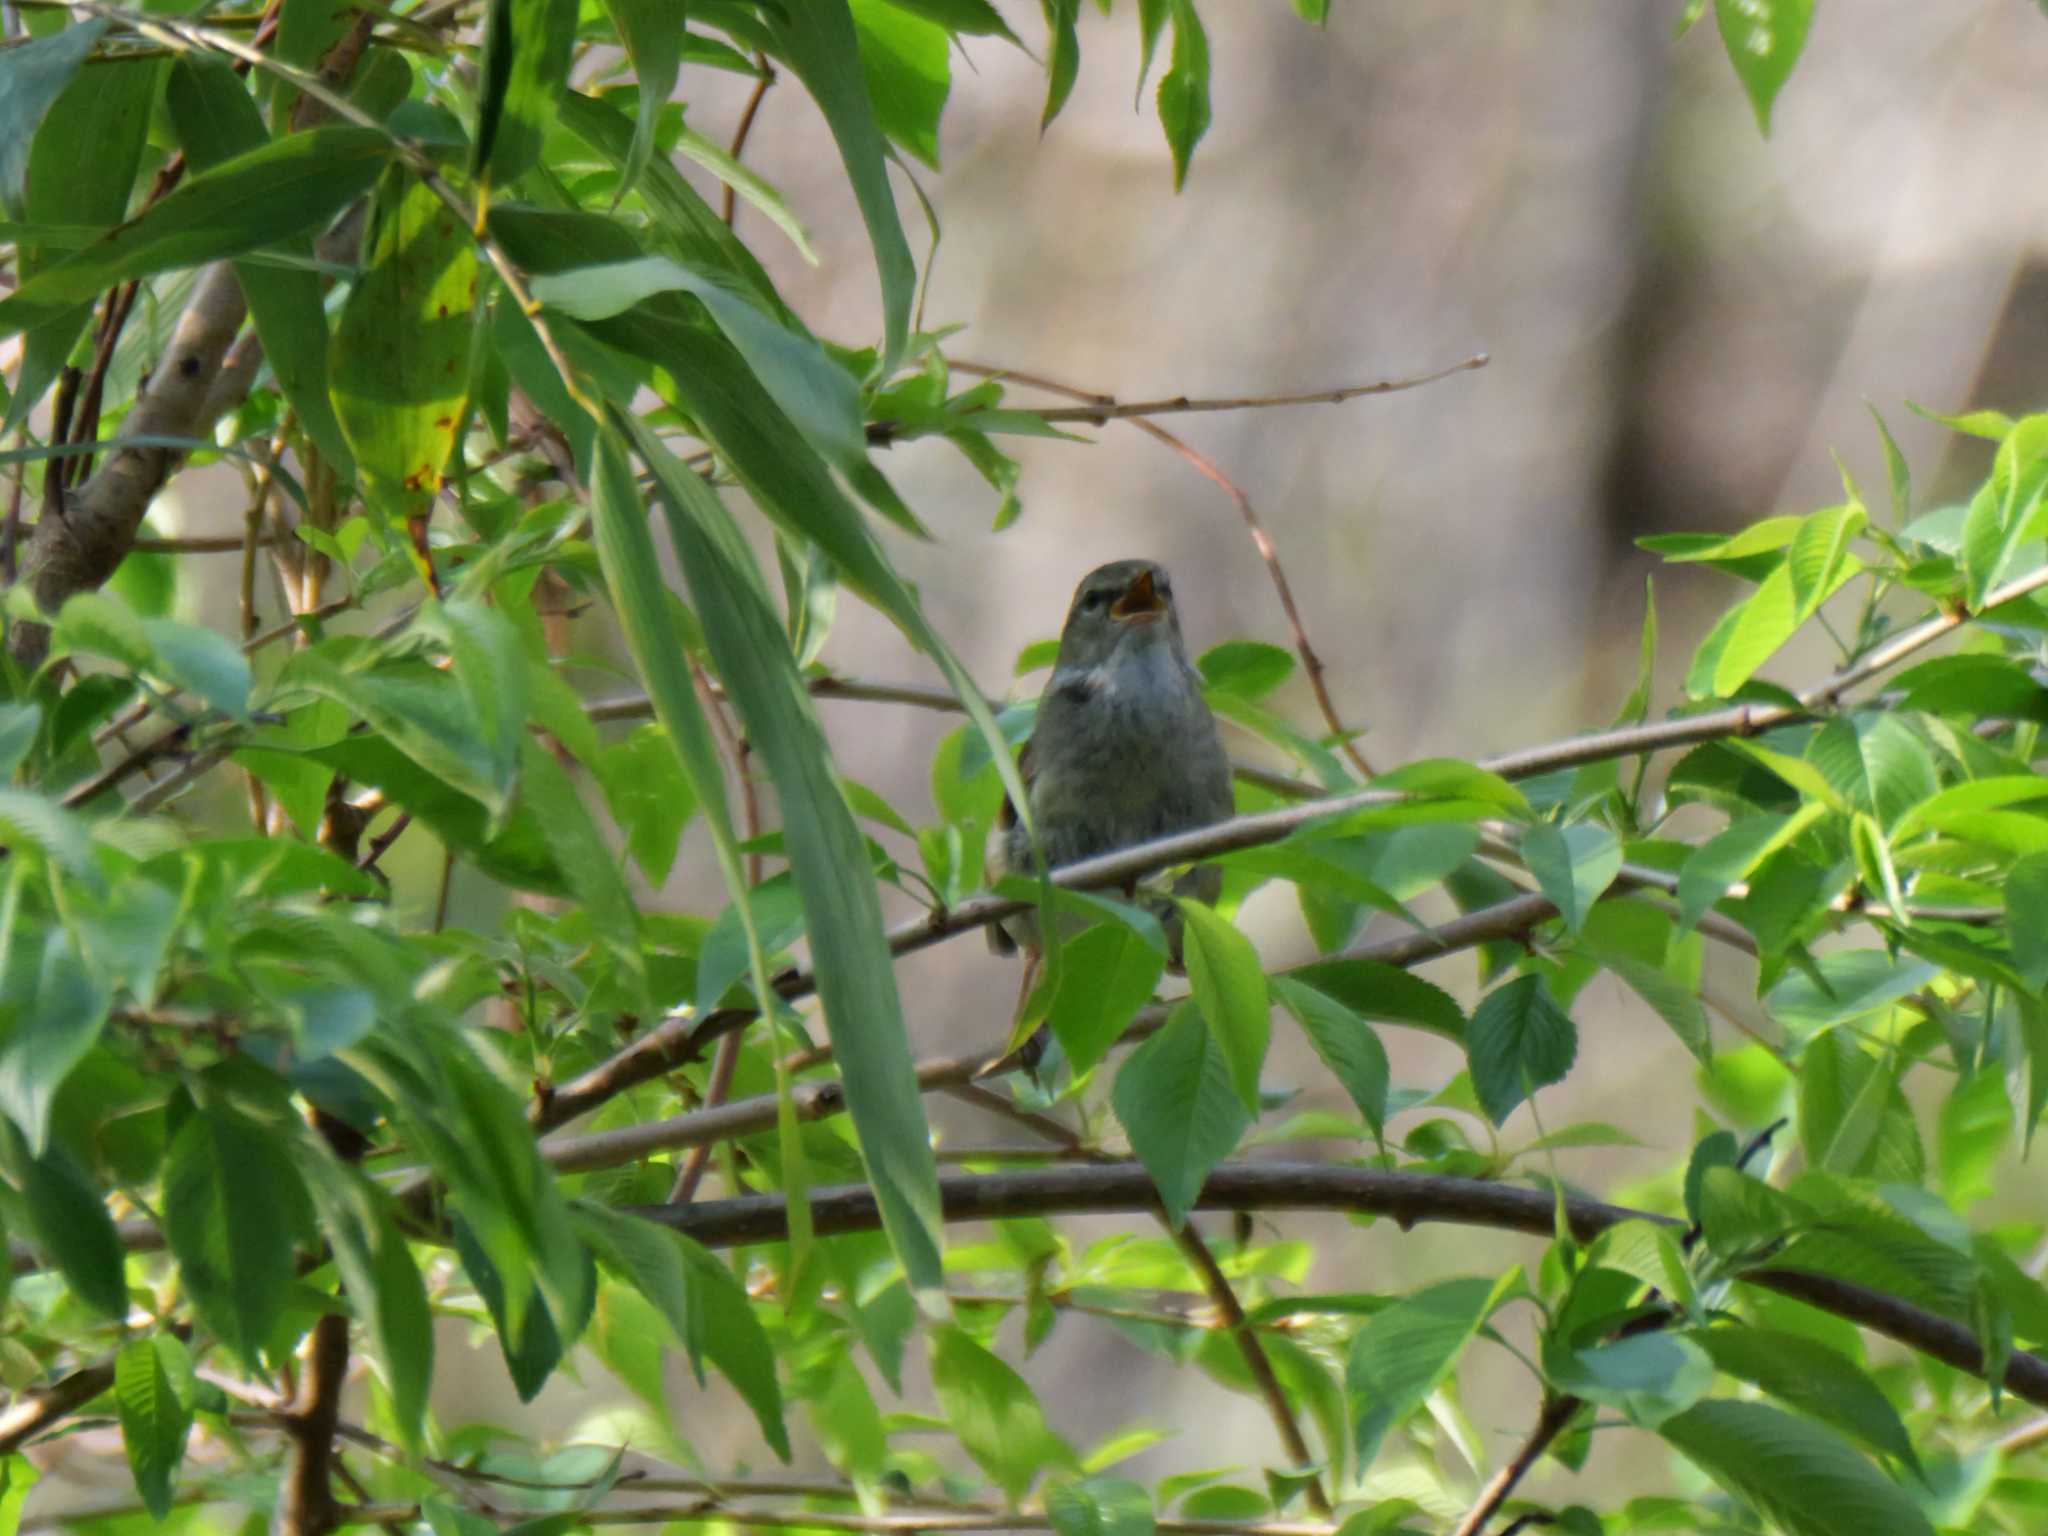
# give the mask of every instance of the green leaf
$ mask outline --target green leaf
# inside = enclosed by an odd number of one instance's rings
[[[1702,915],[1769,855],[1788,843],[1826,811],[1824,806],[1810,803],[1793,816],[1754,816],[1739,820],[1693,850],[1680,868],[1678,888],[1680,930],[1690,930]]]
[[[1831,720],[1814,735],[1805,754],[1852,807],[1873,812],[1885,831],[1893,832],[1907,815],[1935,797],[1939,789],[1932,752],[1917,734],[1898,717],[1884,712],[1866,712]]]
[[[89,226],[96,234],[123,218],[136,181],[160,75],[158,60],[108,62],[74,74],[47,109],[29,149],[24,216],[34,226]],[[30,324],[18,369],[8,381],[14,391],[0,434],[17,430],[57,377],[91,315],[89,296],[82,296],[47,319]],[[17,276],[23,286],[64,259],[50,247],[28,244],[18,253]],[[93,145],[94,154],[81,156],[79,145]]]
[[[1046,57],[1047,94],[1041,117],[1041,134],[1062,111],[1077,78],[1079,61],[1078,22],[1080,0],[1041,0],[1049,35]]]
[[[1723,1259],[1740,1260],[1778,1240],[1794,1223],[1796,1212],[1791,1202],[1770,1186],[1737,1170],[1731,1163],[1707,1162],[1699,1170],[1697,1219],[1710,1252]]]
[[[1157,95],[1158,114],[1174,159],[1176,192],[1182,188],[1195,146],[1210,127],[1211,113],[1209,94],[1210,59],[1206,34],[1192,0],[1171,0],[1173,39],[1168,68],[1161,78]]]
[[[1639,1426],[1653,1427],[1698,1402],[1714,1385],[1714,1364],[1697,1344],[1682,1336],[1662,1331],[1636,1334],[1602,1344],[1563,1353],[1553,1360],[1546,1354],[1546,1374],[1559,1389],[1618,1410]]]
[[[261,1370],[262,1351],[282,1313],[293,1280],[292,1215],[303,1197],[284,1150],[271,1135],[234,1110],[213,1105],[192,1112],[170,1145],[165,1168],[162,1211],[164,1235],[200,1318],[253,1370]]]
[[[1637,994],[1669,1027],[1690,1052],[1704,1064],[1712,1057],[1709,1020],[1695,990],[1661,968],[1619,955],[1603,955],[1601,962]]]
[[[1296,979],[1279,975],[1270,981],[1275,996],[1300,1025],[1321,1060],[1343,1086],[1376,1138],[1383,1137],[1391,1069],[1384,1046],[1364,1019],[1332,997]]]
[[[1962,531],[1962,557],[1967,580],[1967,599],[1972,610],[1982,607],[1988,591],[2005,571],[2021,544],[2040,535],[2034,515],[2048,486],[2048,415],[2031,415],[2014,424],[1999,443],[1991,475],[1969,505]]]
[[[789,423],[734,353],[698,331],[685,340],[666,334],[647,335],[649,328],[637,313],[606,324],[605,337],[670,364],[678,396],[738,475],[759,508],[783,531],[817,546],[833,563],[842,581],[885,614],[938,665],[993,755],[996,771],[1012,802],[1028,809],[1028,797],[996,718],[968,671],[926,618],[913,593],[888,563],[870,527],[814,453],[793,452]],[[645,457],[649,435],[635,427]]]
[[[1725,49],[1755,112],[1760,132],[1768,136],[1772,107],[1804,47],[1815,0],[1715,0],[1716,18]]]
[[[2048,987],[2048,852],[2026,856],[2015,863],[2006,877],[2003,893],[2006,911],[2006,931],[2015,965],[2033,989]]]
[[[885,147],[861,68],[859,39],[847,0],[788,0],[787,13],[771,22],[782,52],[814,98],[836,142],[876,255],[884,311],[883,375],[893,372],[907,342],[916,271],[897,213],[885,166]]]
[[[1869,520],[1862,505],[1854,501],[1808,514],[1788,549],[1785,567],[1791,586],[1797,623],[1806,622],[1838,584],[1848,559],[1848,545]]]
[[[1720,1399],[1703,1402],[1658,1426],[1661,1435],[1715,1480],[1750,1503],[1791,1536],[1862,1536],[1881,1531],[1888,1536],[1933,1536],[1933,1527],[1911,1497],[1879,1472],[1838,1435],[1810,1421],[1764,1404]]]
[[[1194,998],[1224,1056],[1233,1083],[1248,1112],[1256,1116],[1259,1108],[1259,1077],[1271,1035],[1270,1001],[1262,966],[1253,944],[1234,926],[1203,902],[1183,899],[1177,902],[1184,920],[1185,963]]]
[[[33,748],[40,732],[42,708],[32,703],[0,703],[0,785],[6,784]]]
[[[485,15],[484,45],[476,129],[471,167],[487,187],[509,187],[540,160],[543,142],[567,82],[574,46],[577,15],[577,0],[491,0]]]
[[[1952,1203],[1964,1207],[1990,1195],[1995,1187],[1989,1174],[2012,1139],[2013,1111],[2002,1067],[1983,1068],[1957,1083],[1941,1106],[1937,1124],[1937,1156],[1942,1194]]]
[[[1236,640],[1222,643],[1203,653],[1196,663],[1205,688],[1229,692],[1250,700],[1262,699],[1286,681],[1295,669],[1296,659],[1293,653],[1281,647],[1262,642]]]
[[[590,1257],[572,1227],[565,1199],[539,1156],[523,1103],[485,1066],[463,1035],[416,1015],[401,1029],[380,1029],[346,1053],[345,1060],[391,1100],[393,1119],[404,1140],[447,1185],[446,1209],[459,1213],[465,1267],[480,1286],[496,1285],[495,1299],[487,1295],[509,1361],[527,1357],[536,1369],[522,1378],[515,1363],[515,1382],[531,1395],[589,1318],[594,1280]],[[544,1320],[533,1332],[525,1327],[529,1310]]]
[[[930,1331],[930,1359],[933,1385],[949,1427],[963,1448],[1002,1489],[1012,1506],[1019,1500],[1042,1468],[1079,1469],[1073,1449],[1049,1428],[1036,1397],[1021,1377],[1008,1365],[956,1326],[941,1326]]]
[[[1151,995],[1165,969],[1166,956],[1128,925],[1113,922],[1095,925],[1061,942],[1058,985],[1045,1019],[1078,1077],[1101,1061]]]
[[[614,203],[637,186],[651,161],[655,132],[662,110],[673,94],[680,69],[684,33],[674,9],[659,0],[606,0],[606,7],[631,62],[638,87],[638,110],[632,138],[625,158]]]
[[[38,1245],[53,1260],[72,1291],[87,1304],[108,1318],[124,1322],[129,1311],[123,1246],[102,1195],[64,1147],[54,1145],[35,1157],[11,1133],[7,1138],[10,1170],[25,1199],[30,1226]]]
[[[336,326],[331,381],[333,406],[374,505],[392,518],[424,517],[432,505],[466,413],[476,289],[476,251],[471,237],[430,188],[403,167],[393,167],[376,193],[365,240],[364,271],[351,289]]]
[[[1813,609],[1862,569],[1862,563],[1852,554],[1843,553],[1832,569],[1831,584],[1809,598],[1813,606],[1803,613],[1794,590],[1790,560],[1773,571],[1741,605],[1702,644],[1688,678],[1688,690],[1698,694],[1726,697],[1736,693],[1789,640]]]
[[[496,1253],[487,1251],[467,1220],[458,1214],[450,1222],[456,1255],[491,1320],[509,1376],[520,1402],[532,1402],[569,1350],[563,1333],[580,1334],[595,1301],[559,1325],[548,1300],[534,1280],[530,1264],[509,1262],[520,1255],[517,1249],[501,1243]],[[571,1250],[585,1267],[592,1267],[588,1252],[579,1243]]]
[[[1724,1326],[1695,1331],[1688,1336],[1711,1356],[1716,1369],[1759,1387],[1786,1404],[1861,1439],[1869,1447],[1917,1469],[1919,1460],[1898,1414],[1875,1381],[1851,1359],[1816,1339],[1780,1330],[1743,1326]]]
[[[240,647],[216,630],[165,618],[142,619],[141,625],[154,657],[153,671],[232,719],[248,720],[248,700],[253,683],[252,670]]]
[[[1288,971],[1290,979],[1318,990],[1365,1019],[1407,1024],[1430,1031],[1462,1046],[1466,1037],[1466,1017],[1453,998],[1436,985],[1401,968],[1365,959],[1341,959],[1314,963]]]
[[[672,539],[711,652],[752,745],[776,786],[793,875],[802,894],[819,993],[870,1181],[874,1184],[890,1238],[914,1289],[939,1286],[942,1231],[937,1176],[876,892],[860,835],[834,777],[830,752],[754,559],[717,494],[643,432],[638,448],[654,474]]]
[[[176,190],[103,238],[38,272],[0,303],[0,336],[61,316],[114,283],[248,252],[317,228],[371,185],[390,156],[390,145],[381,133],[355,127],[327,126],[294,133],[185,180]]]
[[[1152,1498],[1143,1486],[1129,1479],[1096,1475],[1078,1481],[1053,1484],[1044,1495],[1045,1511],[1057,1536],[1154,1536],[1156,1528]]]
[[[1497,1283],[1478,1276],[1440,1282],[1403,1297],[1367,1319],[1351,1340],[1344,1387],[1354,1418],[1354,1436],[1359,1471],[1369,1469],[1387,1435],[1420,1406],[1448,1375],[1463,1350],[1518,1276],[1516,1271]]]
[[[1658,627],[1653,580],[1646,576],[1644,621],[1639,643],[1638,671],[1635,685],[1612,722],[1617,726],[1642,723],[1648,716],[1652,689],[1658,640]]]
[[[667,880],[678,852],[681,832],[696,808],[696,792],[679,770],[676,753],[661,725],[651,722],[638,727],[631,735],[604,748],[593,765],[613,817],[625,834],[628,849],[650,884],[658,888]]]
[[[376,735],[364,746],[390,745],[451,788],[466,793],[488,809],[499,831],[511,807],[517,761],[499,757],[501,742],[484,738],[475,711],[475,692],[448,671],[418,660],[388,663],[373,671],[345,674],[334,667],[323,652],[311,649],[297,653],[286,666],[282,681],[338,702],[362,717]],[[342,751],[322,748],[317,755],[339,766]],[[343,745],[362,757],[361,746],[351,740]]]
[[[115,1360],[114,1393],[124,1446],[137,1490],[153,1519],[166,1520],[172,1501],[173,1481],[183,1458],[192,1415],[175,1390],[160,1356],[155,1336],[134,1337],[120,1349]]]
[[[32,142],[44,117],[108,27],[108,20],[94,18],[74,23],[49,36],[27,40],[0,52],[0,205],[10,217],[24,217],[23,196]]]
[[[1372,788],[1402,791],[1419,797],[1477,801],[1494,807],[1517,820],[1529,819],[1534,812],[1523,792],[1501,776],[1456,759],[1420,759],[1378,776],[1372,782]]]
[[[390,1197],[361,1174],[316,1151],[302,1148],[299,1163],[351,1306],[360,1322],[385,1384],[398,1438],[411,1447],[419,1444],[433,1371],[435,1331],[422,1278],[397,1222]]]
[[[654,220],[653,232],[671,254],[702,269],[730,274],[774,313],[786,312],[773,284],[753,254],[666,157],[655,155],[643,169],[637,187]],[[595,148],[624,175],[630,159],[634,129],[619,112],[603,102],[570,90],[559,102],[561,124]],[[698,160],[737,187],[790,237],[807,260],[815,261],[799,224],[774,193],[721,150],[686,129],[677,144],[678,151]]]
[[[1574,1022],[1550,997],[1539,976],[1531,974],[1512,979],[1491,991],[1474,1011],[1465,1037],[1474,1091],[1490,1118],[1498,1125],[1535,1089],[1561,1081],[1576,1058],[1577,1038]]]
[[[938,125],[950,88],[950,40],[944,28],[886,0],[848,0],[860,46],[860,59],[876,123],[883,134],[932,168],[939,169]]]
[[[606,844],[568,773],[546,748],[529,739],[524,754],[524,790],[553,859],[604,945],[611,950],[639,993],[641,1008],[652,1011],[638,909],[612,851]]]
[[[1801,1142],[1812,1166],[1832,1172],[1890,1180],[1918,1181],[1923,1171],[1924,1159],[1911,1111],[1900,1089],[1896,1066],[1872,1057],[1844,1032],[1836,1031],[1809,1042],[1801,1063],[1798,1122]]]
[[[1881,415],[1873,404],[1869,408],[1880,435],[1887,472],[1887,478],[1894,524],[1902,527],[1912,516],[1911,480],[1909,466]]]
[[[706,1357],[730,1380],[751,1409],[767,1442],[784,1462],[791,1456],[773,1347],[738,1279],[702,1245],[682,1234],[592,1202],[580,1202],[575,1210],[580,1230],[606,1267],[629,1282],[656,1308],[686,1352],[701,1385]]]
[[[1878,1012],[1927,986],[1940,972],[1935,965],[1873,949],[1835,950],[1817,957],[1813,974],[1792,973],[1765,995],[1768,1008],[1796,1049],[1821,1030]]]
[[[1112,1090],[1112,1105],[1136,1153],[1152,1177],[1174,1226],[1182,1224],[1213,1167],[1235,1148],[1249,1121],[1224,1055],[1198,1009],[1186,1002],[1172,1010],[1164,1027],[1123,1061]]]
[[[21,997],[7,978],[0,979],[0,1108],[19,1128],[38,1157],[49,1147],[50,1118],[55,1100],[67,1077],[98,1041],[106,1023],[112,999],[112,976],[88,963],[64,928],[52,927],[44,937],[40,966],[22,965],[29,995]],[[16,792],[0,792],[0,838],[10,833],[9,801],[18,800],[41,806],[46,803]],[[19,946],[14,954],[27,961],[29,946]]]
[[[868,458],[858,390],[852,377],[832,360],[813,337],[783,324],[726,286],[667,257],[649,256],[626,262],[574,269],[532,280],[534,297],[580,319],[603,319],[631,308],[652,294],[681,290],[700,300],[771,397],[819,453],[852,478],[872,468]]]
[[[1524,835],[1519,850],[1543,892],[1557,907],[1568,929],[1576,935],[1592,908],[1619,873],[1622,862],[1621,844],[1610,829],[1597,823],[1579,822],[1563,827],[1545,821],[1529,829]]]

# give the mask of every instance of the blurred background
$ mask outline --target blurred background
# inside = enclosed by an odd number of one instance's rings
[[[962,325],[948,352],[1128,400],[1314,390],[1424,373],[1483,350],[1491,364],[1416,390],[1337,405],[1178,417],[1167,423],[1241,485],[1272,532],[1341,713],[1379,767],[1424,755],[1478,756],[1606,724],[1633,683],[1651,532],[1724,528],[1841,499],[1837,453],[1882,519],[1887,500],[1874,406],[1911,461],[1918,508],[1937,504],[1983,470],[1982,454],[1906,408],[2040,407],[2048,296],[2041,235],[2048,23],[2032,0],[1869,0],[1823,5],[1764,140],[1709,18],[1674,42],[1681,0],[1437,0],[1426,6],[1338,1],[1326,29],[1305,26],[1281,0],[1215,0],[1201,9],[1212,49],[1214,123],[1178,196],[1148,91],[1134,106],[1138,35],[1130,6],[1081,8],[1081,78],[1062,116],[1041,136],[1042,68],[995,38],[956,56],[939,173],[917,172],[944,228],[924,305],[927,326]],[[1021,519],[994,533],[995,496],[948,445],[919,442],[881,455],[883,469],[939,537],[928,545],[886,535],[932,615],[992,694],[1036,689],[1010,677],[1020,647],[1056,633],[1074,582],[1101,560],[1147,554],[1170,566],[1194,649],[1236,636],[1290,643],[1273,587],[1233,504],[1175,454],[1128,426],[1108,425],[1083,444],[1007,439],[1024,466]],[[1124,1469],[1145,1481],[1186,1466],[1278,1458],[1262,1408],[1140,1351],[1103,1324],[1073,1318],[1027,1366],[1081,1447],[1136,1419],[1179,1433]],[[1610,1198],[1681,1159],[1694,1134],[1692,1063],[1645,1007],[1603,979],[1581,998],[1581,1066],[1541,1102],[1546,1124],[1612,1120],[1646,1145],[1561,1154],[1563,1172]],[[744,204],[738,224],[797,311],[825,338],[862,346],[880,332],[873,262],[821,118],[799,85],[768,90],[746,154],[803,218],[822,260],[814,267]],[[1288,1216],[1284,1230],[1320,1241],[1312,1288],[1371,1291],[1535,1257],[1535,1244],[1449,1230],[1412,1234]],[[919,1055],[992,1044],[1007,1026],[1016,970],[967,940],[910,957],[899,970]],[[847,771],[928,821],[930,756],[952,719],[911,709],[827,701],[822,713]],[[613,1397],[561,1383],[521,1410],[492,1352],[449,1372],[437,1409],[564,1434]],[[1691,647],[1742,588],[1711,571],[1656,575],[1663,639],[1655,713],[1673,705]],[[1528,1376],[1496,1349],[1475,1352],[1464,1408],[1491,1455],[1528,1427]],[[824,660],[862,679],[937,681],[890,627],[848,601]],[[693,127],[724,142],[750,82],[697,67],[682,79]],[[1275,968],[1309,954],[1289,892],[1255,898],[1245,921]],[[1443,1042],[1386,1029],[1398,1087],[1438,1088],[1461,1064]],[[1668,1458],[1627,1434],[1600,1437],[1590,1476],[1662,1483]],[[1293,1034],[1277,1027],[1269,1083],[1302,1082],[1305,1102],[1338,1108],[1336,1091]],[[717,877],[693,840],[666,900],[715,911]],[[998,1122],[934,1103],[947,1146],[1017,1139]],[[681,1419],[708,1459],[722,1461],[729,1396]],[[1827,649],[1793,647],[1765,675],[1796,683],[1830,667]],[[1275,703],[1307,730],[1322,729],[1299,675]],[[1470,1003],[1477,977],[1466,956],[1426,972]],[[1038,6],[998,0],[1019,36],[1044,49]],[[926,222],[900,178],[905,225],[923,261]],[[1718,985],[1742,1009],[1754,979],[1737,967]],[[1536,1134],[1524,1109],[1501,1138],[1517,1146]],[[1077,1222],[1077,1235],[1144,1225]]]

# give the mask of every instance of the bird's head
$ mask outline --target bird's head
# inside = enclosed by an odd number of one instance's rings
[[[1076,590],[1061,636],[1059,664],[1062,669],[1099,667],[1122,655],[1134,655],[1163,643],[1178,653],[1182,643],[1170,578],[1162,566],[1149,560],[1133,559],[1104,564],[1084,577]]]

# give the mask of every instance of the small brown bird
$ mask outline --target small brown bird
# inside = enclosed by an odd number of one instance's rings
[[[1233,811],[1230,767],[1201,688],[1201,678],[1187,657],[1167,572],[1151,560],[1124,560],[1100,566],[1078,584],[1062,631],[1058,657],[1018,764],[1046,858],[1056,867],[1226,819]],[[1036,915],[1027,911],[988,931],[991,948],[1010,954],[1021,944],[1031,953],[1024,984],[1028,997],[1039,953]],[[1035,871],[1030,839],[1012,804],[1004,804],[1000,861],[1007,870]],[[1211,866],[1194,869],[1175,884],[1175,893],[1212,901],[1220,889],[1221,871]],[[1181,919],[1171,900],[1162,896],[1147,902],[1166,928],[1172,964],[1180,963]],[[1043,1026],[1018,1054],[1026,1068],[1035,1068],[1048,1036]]]

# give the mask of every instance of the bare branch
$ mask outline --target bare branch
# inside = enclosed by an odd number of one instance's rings
[[[1512,1460],[1490,1479],[1473,1506],[1455,1529],[1453,1536],[1480,1536],[1490,1520],[1537,1461],[1569,1424],[1584,1402],[1570,1395],[1547,1395],[1536,1424]]]
[[[738,120],[728,153],[734,162],[740,161],[766,92],[776,82],[777,74],[765,54],[757,51],[755,61],[758,77]],[[720,217],[728,227],[734,227],[737,209],[735,187],[729,181],[722,184]]]
[[[1304,1162],[1259,1161],[1223,1164],[1213,1171],[1193,1208],[1231,1211],[1338,1210],[1387,1216],[1405,1230],[1424,1222],[1450,1222],[1551,1237],[1559,1199],[1552,1191],[1475,1179]],[[943,1177],[939,1182],[944,1220],[955,1223],[1035,1215],[1148,1211],[1157,1191],[1143,1165],[1134,1161]],[[1746,1271],[1738,1279],[1799,1299],[1978,1377],[1983,1375],[1983,1357],[1971,1329],[1882,1292],[1828,1275],[1780,1268]],[[785,1204],[780,1196],[758,1195],[679,1206],[642,1207],[635,1212],[715,1247],[782,1241],[787,1235]],[[814,1230],[820,1237],[879,1227],[874,1191],[864,1184],[810,1190]],[[1568,1195],[1561,1202],[1572,1233],[1583,1242],[1621,1221],[1640,1219],[1678,1228],[1675,1218]],[[2048,1358],[2016,1349],[2007,1365],[2004,1389],[2025,1401],[2048,1408]]]
[[[0,1455],[11,1454],[33,1436],[64,1418],[109,1388],[114,1380],[114,1367],[110,1362],[80,1368],[40,1391],[19,1396],[0,1416]]]
[[[293,1449],[272,1526],[275,1536],[325,1536],[341,1523],[342,1508],[333,1496],[332,1475],[340,1398],[349,1356],[349,1325],[347,1316],[329,1312],[318,1319],[308,1339],[304,1368],[295,1402],[278,1417]]]
[[[1485,368],[1491,359],[1487,353],[1478,353],[1424,374],[1318,391],[1233,397],[1193,398],[1178,396],[1148,401],[1119,403],[1113,396],[1083,390],[1039,376],[997,366],[948,359],[948,366],[978,376],[1000,379],[1087,402],[1075,407],[1035,408],[1033,413],[1048,421],[1105,424],[1111,421],[1171,414],[1220,412],[1345,403],[1356,398],[1412,390],[1462,372]]]

